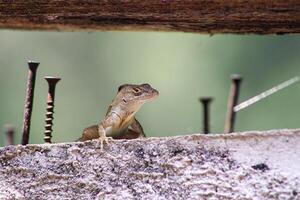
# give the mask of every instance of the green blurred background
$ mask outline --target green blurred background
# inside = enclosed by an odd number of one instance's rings
[[[13,31],[0,30],[0,89],[1,95],[0,114],[0,126],[11,122],[16,128],[15,142],[20,143],[26,81],[27,77],[27,60],[35,60],[40,62],[36,83],[33,113],[32,119],[30,143],[43,143],[43,137],[47,89],[47,85],[43,77],[47,75],[59,76],[63,79],[57,85],[54,121],[54,142],[72,141],[79,137],[83,128],[96,123],[103,118],[107,108],[116,93],[118,86],[125,83],[149,83],[160,92],[160,97],[154,101],[147,104],[137,113],[137,117],[143,126],[148,136],[162,136],[198,133],[202,131],[202,108],[197,99],[201,96],[211,96],[216,97],[211,107],[211,130],[215,133],[221,133],[223,129],[230,81],[230,74],[239,72],[244,78],[241,90],[240,102],[281,82],[300,74],[300,35],[268,36],[215,35],[211,36],[198,34],[178,33],[134,32],[97,32],[93,33],[81,32],[74,33]],[[238,113],[236,131],[277,129],[282,128],[300,128],[300,84],[298,83]],[[4,145],[4,134],[0,134],[0,145]]]

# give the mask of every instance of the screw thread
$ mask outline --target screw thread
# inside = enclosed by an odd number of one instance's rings
[[[46,117],[45,122],[46,122],[44,134],[45,135],[44,137],[44,141],[47,143],[51,143],[52,133],[53,129],[52,131],[53,122],[54,116],[53,118],[54,110],[54,102],[50,100],[51,101],[47,101],[46,113]]]
[[[45,122],[46,122],[44,134],[44,141],[47,143],[51,143],[52,133],[53,129],[52,131],[53,122],[54,106],[55,88],[58,81],[62,79],[55,77],[46,76],[45,79],[48,83],[48,93],[47,102],[46,113],[46,117]]]

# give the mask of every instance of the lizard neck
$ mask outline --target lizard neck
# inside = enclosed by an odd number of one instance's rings
[[[108,115],[112,113],[113,113],[119,117],[120,119],[119,123],[115,126],[119,128],[117,129],[123,130],[127,128],[132,122],[133,118],[134,120],[135,113],[139,110],[142,105],[136,105],[136,106],[132,108],[133,107],[128,107],[128,105],[119,104],[117,105],[112,105],[110,111],[106,114]]]

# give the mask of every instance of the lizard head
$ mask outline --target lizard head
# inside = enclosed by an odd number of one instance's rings
[[[140,105],[153,100],[158,97],[159,93],[156,89],[152,88],[149,84],[143,84],[139,85],[129,84],[123,84],[125,85],[121,85],[118,89],[118,96],[121,97],[122,101],[126,104],[140,104]]]

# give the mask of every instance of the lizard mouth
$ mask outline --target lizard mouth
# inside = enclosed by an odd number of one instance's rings
[[[156,90],[155,89],[153,93],[155,94],[153,95],[155,99],[156,98],[159,96],[159,92]]]
[[[159,94],[159,92],[157,90],[153,89],[153,90],[148,96],[148,98],[146,98],[146,101],[151,101],[157,98],[158,98]]]

